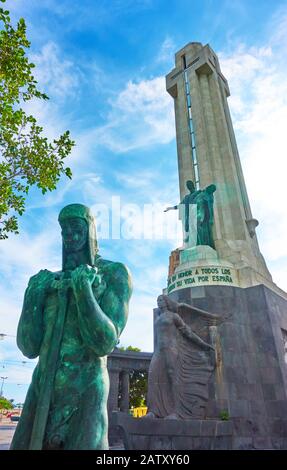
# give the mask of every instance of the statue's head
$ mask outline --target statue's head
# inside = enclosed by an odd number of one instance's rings
[[[207,188],[206,186],[205,192],[208,194],[213,194],[216,190],[216,185],[213,184],[209,185]]]
[[[67,255],[75,254],[84,249],[86,253],[87,264],[94,265],[95,257],[98,250],[94,218],[89,208],[81,204],[72,204],[63,208],[60,213],[58,219],[62,230],[63,250],[63,270],[66,266]]]
[[[178,303],[169,298],[167,295],[160,295],[159,297],[158,295],[157,301],[158,307],[161,311],[162,312],[166,311],[177,312]]]
[[[168,307],[166,299],[164,295],[160,295],[159,297],[158,295],[157,302],[158,308],[163,311],[168,309]]]
[[[192,180],[188,180],[186,183],[186,186],[191,193],[195,191],[195,187],[193,182]]]
[[[65,250],[69,253],[74,253],[83,249],[87,242],[88,226],[86,220],[76,217],[71,217],[61,221],[62,237],[63,243]]]

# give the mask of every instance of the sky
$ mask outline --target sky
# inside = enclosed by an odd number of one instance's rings
[[[260,247],[276,284],[287,291],[287,211],[285,207],[285,197],[287,166],[286,152],[287,94],[287,1],[263,0],[86,0],[7,0],[6,7],[11,12],[13,23],[23,16],[27,24],[27,34],[31,42],[29,57],[36,64],[35,75],[40,89],[51,97],[48,102],[35,101],[28,104],[27,111],[35,115],[51,140],[69,128],[76,145],[67,161],[73,172],[73,180],[62,178],[57,190],[44,196],[37,190],[32,191],[27,200],[27,209],[20,221],[20,234],[0,242],[0,333],[8,334],[0,344],[0,375],[5,378],[4,395],[21,403],[24,399],[35,363],[25,358],[17,348],[15,337],[25,289],[29,278],[41,269],[59,270],[61,266],[61,237],[57,219],[60,209],[67,204],[78,202],[90,206],[97,217],[100,253],[104,258],[125,263],[132,273],[134,288],[127,327],[121,336],[121,344],[136,346],[145,351],[153,351],[152,317],[157,297],[166,285],[169,253],[180,244],[180,230],[175,212],[163,213],[164,208],[179,201],[173,100],[165,90],[165,76],[174,66],[174,53],[192,40],[211,45],[219,57],[222,72],[229,82],[231,94],[229,103],[253,215],[260,223],[257,232]]]

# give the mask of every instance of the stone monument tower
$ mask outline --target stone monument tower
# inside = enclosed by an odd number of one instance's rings
[[[183,245],[170,254],[168,282],[154,312],[154,352],[149,371],[148,404],[149,412],[145,420],[122,419],[122,426],[125,430],[129,448],[142,449],[287,449],[287,294],[274,284],[259,248],[255,231],[258,221],[252,216],[227,102],[229,91],[228,84],[220,69],[218,58],[211,48],[196,42],[188,44],[175,54],[175,67],[166,77],[167,90],[174,99],[180,192],[180,201],[171,201],[176,205],[166,208],[178,210],[183,226]]]
[[[203,46],[199,43],[190,43],[175,54],[175,67],[166,77],[167,90],[174,99],[178,160],[180,195],[182,200],[187,193],[186,182],[192,179],[196,190],[212,185],[216,185],[212,232],[214,243],[210,244],[195,243],[191,235],[183,247],[171,255],[169,293],[185,285],[231,285],[245,287],[263,284],[278,292],[278,288],[273,283],[263,257],[260,252],[255,231],[258,222],[252,215],[243,175],[227,101],[230,94],[228,84],[220,69],[218,58],[209,45]],[[193,276],[192,268],[197,268],[198,275]],[[190,217],[196,218],[194,211],[190,210]],[[196,208],[193,203],[190,208]]]
[[[209,394],[204,414],[207,420],[226,416],[232,428],[232,444],[225,442],[223,448],[287,448],[287,366],[286,355],[287,333],[287,294],[274,284],[259,248],[255,230],[258,222],[252,215],[244,180],[227,100],[230,94],[228,84],[221,71],[217,56],[210,46],[196,42],[188,44],[175,54],[175,67],[166,77],[167,90],[174,100],[181,203],[168,209],[179,209],[179,214],[183,222],[183,246],[171,253],[170,259],[168,285],[164,291],[172,301],[203,309],[214,314],[227,315],[222,323],[209,327],[209,343],[215,345],[217,360],[213,377],[209,381]],[[204,223],[212,235],[204,241],[199,235]],[[201,206],[209,187],[212,187],[212,198],[206,202],[203,211]],[[185,314],[184,321],[192,327],[195,323],[194,316]],[[179,314],[184,307],[177,308]],[[190,179],[195,185],[190,187]],[[219,448],[213,443],[213,448]]]

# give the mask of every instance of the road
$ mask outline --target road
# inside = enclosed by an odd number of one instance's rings
[[[17,422],[11,422],[11,421],[7,419],[0,421],[0,451],[3,450],[9,450],[10,444],[17,425]],[[110,450],[123,450],[125,449],[121,446],[113,446],[115,447],[110,447]]]
[[[0,450],[9,450],[10,444],[11,443],[14,432],[17,425],[17,422],[12,422],[9,420],[4,420],[0,422]]]

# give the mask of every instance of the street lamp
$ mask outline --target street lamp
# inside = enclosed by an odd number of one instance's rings
[[[3,377],[1,376],[2,381],[1,388],[0,396],[2,397],[3,395],[3,391],[4,381],[9,377]]]

